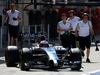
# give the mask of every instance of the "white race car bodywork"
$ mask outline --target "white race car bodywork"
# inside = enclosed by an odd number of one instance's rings
[[[54,66],[58,66],[58,61],[60,61],[60,60],[57,55],[56,50],[54,47],[41,47],[41,49],[45,51],[49,58],[49,61],[53,61],[54,65]],[[34,49],[40,48],[39,45],[40,44],[36,44],[34,48],[33,46],[31,50],[36,50]]]
[[[54,48],[43,48],[48,55],[49,57],[49,61],[53,60],[52,61],[54,62],[54,66],[58,66],[58,63],[59,59]]]

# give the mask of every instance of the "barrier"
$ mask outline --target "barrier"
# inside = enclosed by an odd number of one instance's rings
[[[31,33],[31,28],[33,27],[35,29],[33,29],[35,34],[36,33],[37,33],[41,31],[41,32],[45,32],[45,30],[43,26],[44,25],[31,25],[33,26],[28,25],[29,26],[23,26],[22,25],[21,30],[24,34],[26,32]],[[3,37],[2,32],[3,34],[3,28],[5,28],[1,26],[0,29],[0,48],[4,47],[2,46],[3,44]],[[49,35],[50,35],[49,31],[50,27],[48,23],[47,33],[46,31],[47,35],[47,39],[49,42]],[[9,31],[7,35],[8,35],[8,44],[9,46],[10,38]],[[40,29],[38,29],[39,26]],[[25,29],[26,27],[26,31]],[[30,41],[29,42],[30,44]]]
[[[32,27],[34,31],[33,31],[33,33],[38,33],[38,32],[46,32],[47,33],[47,38],[49,42],[49,35],[51,34],[49,33],[50,25],[48,24],[48,26],[47,26],[47,32],[44,30],[44,28],[42,24],[41,25],[31,25],[32,26],[28,25],[28,26],[23,26],[21,27],[22,28],[22,33],[25,33],[25,32],[31,33]],[[40,27],[38,28],[38,27]],[[39,29],[40,28],[40,29]]]
[[[0,41],[1,39],[0,44],[0,48],[2,48],[2,25],[0,28]]]
[[[21,27],[22,28],[22,33],[32,33],[33,32],[33,33],[45,32],[43,25],[28,25],[28,26],[23,26]],[[47,33],[47,38],[46,38],[48,40],[49,43],[49,29],[50,29],[50,27],[48,23],[48,28],[47,29],[48,31],[46,33]],[[30,45],[30,40],[28,40],[28,44]],[[35,31],[32,31],[32,29]],[[38,28],[39,27],[39,29]],[[32,31],[32,32],[31,31]]]

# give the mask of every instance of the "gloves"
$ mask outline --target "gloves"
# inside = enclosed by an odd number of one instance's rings
[[[64,33],[67,35],[68,36],[72,35],[71,34],[71,32],[68,31]]]
[[[13,18],[14,21],[18,20],[16,19],[18,18]]]
[[[95,38],[94,35],[92,35],[92,42]]]
[[[94,35],[92,35],[92,41],[95,42],[96,42]]]

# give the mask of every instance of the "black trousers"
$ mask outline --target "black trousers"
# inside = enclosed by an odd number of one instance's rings
[[[70,38],[71,36],[71,48],[76,48],[76,38],[74,34],[71,34]]]
[[[9,24],[9,31],[10,37],[18,38],[18,34],[19,26],[13,26]]]
[[[66,48],[71,48],[71,41],[70,42],[71,39],[69,38],[71,37],[64,34],[62,35],[60,35],[60,39],[63,47]]]
[[[90,49],[91,43],[90,34],[89,36],[83,37],[79,37],[79,41],[80,47],[82,50],[85,50],[85,47]]]

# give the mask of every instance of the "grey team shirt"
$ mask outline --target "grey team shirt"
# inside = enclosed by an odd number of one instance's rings
[[[88,36],[89,34],[90,36],[90,28],[92,28],[92,24],[91,21],[87,21],[87,23],[85,23],[82,21],[84,20],[80,21],[79,22],[77,25],[78,30],[79,32],[78,31],[79,36],[84,37]]]
[[[63,21],[60,21],[57,26],[57,29],[64,30],[69,30],[73,28],[71,24],[71,23],[66,20],[66,23],[64,25]],[[62,35],[66,32],[62,31],[64,32],[58,32]]]
[[[75,15],[73,19],[69,21],[72,25],[73,29],[73,31],[75,31],[77,24],[80,20],[80,18],[76,16]],[[69,20],[71,18],[66,19]]]
[[[10,9],[8,12],[7,10],[7,15],[9,18],[9,24],[14,26],[18,26],[19,21],[18,23],[18,21],[14,21],[13,18],[20,18],[21,16],[19,11],[17,10],[16,9],[14,13],[10,12],[12,11]]]

